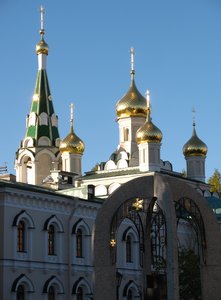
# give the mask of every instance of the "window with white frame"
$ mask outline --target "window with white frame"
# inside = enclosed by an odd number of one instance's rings
[[[74,297],[73,299],[76,300],[80,300],[93,299],[93,295],[90,283],[83,277],[80,277],[74,284],[72,289],[72,293]]]
[[[59,218],[55,215],[52,215],[51,217],[47,219],[44,225],[45,235],[45,249],[48,259],[53,257],[57,257],[61,258],[62,250],[62,240],[64,231],[63,229],[63,225]]]
[[[20,300],[30,300],[32,299],[31,296],[34,292],[35,291],[33,283],[31,281],[26,275],[22,274],[16,278],[13,283],[11,289],[11,291],[13,295],[13,299]]]
[[[88,225],[83,219],[79,219],[74,225],[72,230],[73,238],[74,236],[73,242],[73,246],[74,258],[78,259],[77,262],[80,263],[90,263],[91,257],[90,244],[91,246],[91,236],[90,229]]]
[[[22,211],[16,215],[13,221],[14,233],[14,240],[16,244],[15,247],[15,252],[14,252],[17,258],[27,258],[28,255],[30,259],[30,257],[32,252],[32,232],[35,227],[34,224],[32,217],[24,210]]]
[[[142,299],[142,294],[138,285],[135,281],[131,280],[130,279],[124,287],[123,292],[123,299],[129,300],[138,299]]]
[[[64,287],[62,281],[57,278],[57,277],[53,275],[45,282],[43,289],[43,294],[45,294],[44,298],[42,299],[53,300],[61,299],[59,295],[63,295],[65,292]],[[62,298],[63,300],[63,297]]]
[[[139,235],[137,231],[136,227],[132,221],[126,218],[123,221],[120,225],[118,229],[117,238],[117,267],[121,268],[139,268],[140,262],[139,238]]]

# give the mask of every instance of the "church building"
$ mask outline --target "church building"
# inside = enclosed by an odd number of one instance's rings
[[[60,137],[58,119],[49,85],[46,62],[49,52],[49,47],[45,40],[44,11],[42,6],[40,12],[40,42],[35,46],[38,62],[37,76],[30,111],[26,119],[26,132],[17,150],[15,159],[16,181],[0,179],[0,216],[1,227],[0,260],[0,299],[25,300],[136,300],[187,300],[219,300],[221,296],[221,235],[220,228],[221,220],[214,204],[220,201],[218,194],[210,192],[210,187],[205,181],[207,146],[197,135],[195,118],[193,123],[189,141],[184,141],[183,154],[186,161],[186,174],[174,171],[171,162],[161,160],[161,147],[163,140],[163,132],[155,125],[152,115],[151,95],[149,90],[143,97],[136,85],[135,75],[134,48],[130,49],[130,86],[125,95],[116,102],[116,119],[119,129],[119,142],[115,150],[105,162],[97,163],[93,169],[82,173],[82,162],[86,145],[76,133],[74,126],[74,105],[70,104],[70,130],[66,137]]]

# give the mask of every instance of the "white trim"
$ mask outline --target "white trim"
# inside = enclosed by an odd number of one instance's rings
[[[12,299],[15,300],[17,299],[16,293],[19,286],[19,285],[23,284],[27,290],[25,290],[25,299],[30,300],[32,300],[32,293],[36,292],[35,291],[34,286],[32,282],[25,274],[22,274],[20,275],[21,277],[16,284],[15,290],[13,292]],[[15,282],[19,277],[16,277],[18,278],[13,281]],[[21,276],[22,275],[24,276]]]
[[[46,70],[46,59],[47,55],[45,54],[38,54],[38,70]]]

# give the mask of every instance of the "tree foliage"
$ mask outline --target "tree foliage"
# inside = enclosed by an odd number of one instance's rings
[[[217,170],[219,169],[215,169],[213,174],[208,180],[209,185],[210,183],[210,191],[213,192],[217,192],[220,197],[221,195],[221,175],[219,171]]]
[[[187,177],[187,173],[185,169],[183,169],[181,173],[181,176],[185,178]]]
[[[179,262],[179,285],[180,299],[183,300],[198,300],[202,299],[201,296],[201,289],[200,268],[200,259],[198,255],[196,255],[192,249],[187,249],[183,247],[183,248],[179,249],[179,254],[178,258]]]

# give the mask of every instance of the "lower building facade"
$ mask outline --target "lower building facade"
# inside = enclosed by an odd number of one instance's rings
[[[0,185],[0,220],[1,224],[0,271],[0,298],[6,300],[35,300],[39,299],[52,300],[69,299],[73,300],[136,299],[220,299],[221,289],[220,283],[221,273],[221,236],[218,222],[206,199],[188,180],[158,173],[151,174],[133,179],[123,184],[106,199],[80,199],[35,186],[1,180]]]

